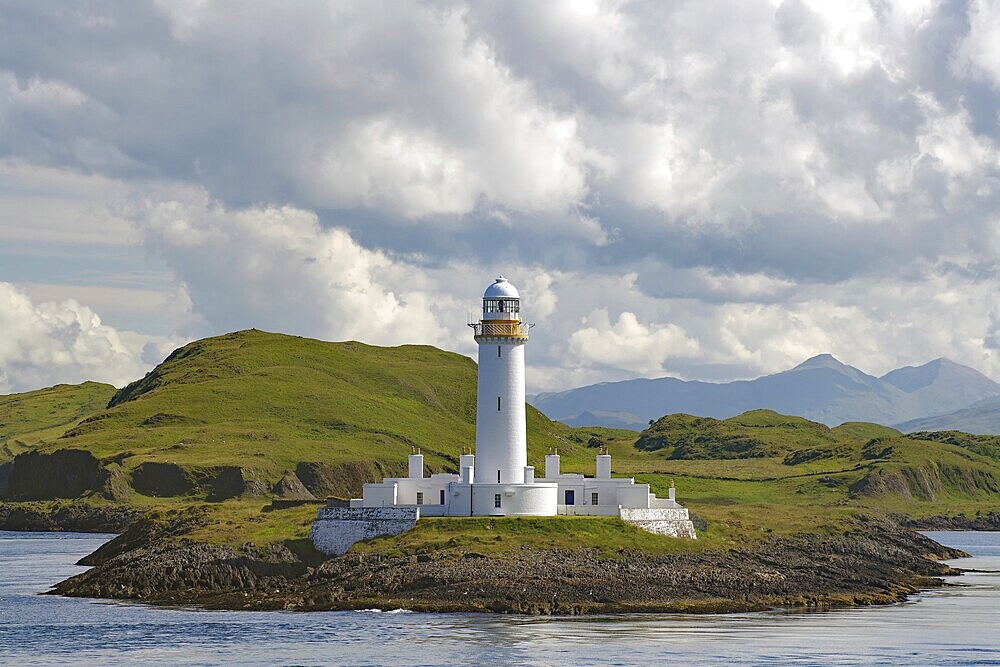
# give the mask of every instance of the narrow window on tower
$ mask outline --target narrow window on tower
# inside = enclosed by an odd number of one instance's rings
[[[501,354],[501,346],[498,345],[497,352],[498,350],[498,357],[499,359],[502,355]]]
[[[498,396],[497,401],[497,410],[500,411],[501,409],[501,397]]]
[[[423,492],[417,492],[416,495],[416,504],[419,505],[423,505],[424,496]]]

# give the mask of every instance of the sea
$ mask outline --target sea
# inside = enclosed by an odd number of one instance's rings
[[[575,618],[559,618],[480,614],[424,614],[401,611],[313,612],[221,612],[41,595],[53,584],[84,569],[74,564],[113,535],[0,531],[0,665],[384,665],[398,667],[441,665],[1000,665],[1000,532],[927,532],[932,539],[967,552],[973,557],[948,562],[974,571],[948,579],[948,586],[923,592],[895,605],[810,612],[776,609],[767,612],[715,615],[616,615]]]

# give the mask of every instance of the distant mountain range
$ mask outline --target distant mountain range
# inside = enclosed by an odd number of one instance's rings
[[[917,367],[908,366],[894,370],[880,377],[869,375],[825,353],[811,358],[789,370],[751,380],[720,383],[680,380],[675,378],[639,379],[597,384],[561,392],[539,394],[528,401],[548,416],[573,426],[607,426],[642,430],[651,421],[670,413],[682,413],[723,419],[754,409],[767,408],[783,414],[800,416],[832,426],[851,421],[864,421],[897,426],[905,430],[936,430],[941,427],[922,425],[932,417],[943,420],[952,417],[948,424],[960,422],[959,411],[977,410],[978,418],[988,420],[990,407],[996,427],[971,432],[1000,432],[1000,385],[974,369],[942,358]]]
[[[1000,396],[985,399],[967,407],[946,414],[915,419],[898,424],[895,428],[908,433],[922,431],[962,431],[968,433],[980,435],[989,435],[1000,434]]]

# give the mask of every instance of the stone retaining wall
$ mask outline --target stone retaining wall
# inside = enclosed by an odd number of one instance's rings
[[[624,520],[652,533],[674,537],[697,539],[692,521],[690,521],[687,509],[681,508],[620,508],[620,517]]]
[[[311,538],[316,549],[326,555],[339,555],[344,553],[356,542],[382,535],[397,535],[413,528],[419,517],[419,509],[414,507],[380,507],[358,508],[326,507],[319,510],[317,517],[311,528]]]

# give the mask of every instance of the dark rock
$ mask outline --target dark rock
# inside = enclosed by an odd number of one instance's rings
[[[132,486],[139,494],[155,497],[166,497],[186,495],[194,491],[195,486],[186,469],[179,465],[171,463],[153,462],[146,462],[137,466],[132,473]]]
[[[115,506],[100,506],[77,502],[69,505],[61,505],[54,508],[42,508],[30,503],[0,502],[0,530],[97,532],[120,533],[139,518],[139,512],[133,509]]]
[[[101,492],[102,496],[109,500],[120,502],[126,500],[129,496],[132,490],[129,482],[129,477],[119,464],[110,464],[105,467],[108,474]]]
[[[286,470],[281,479],[272,487],[272,492],[276,498],[284,500],[310,500],[316,498],[304,485],[294,472]]]
[[[1000,531],[1000,512],[990,512],[985,514],[978,512],[972,517],[968,517],[963,514],[952,516],[943,515],[913,519],[902,517],[898,519],[907,527],[917,530],[958,530],[981,531]]]
[[[12,462],[4,498],[17,501],[46,500],[57,498],[76,498],[87,492],[101,492],[109,474],[89,450],[61,449],[48,453],[30,451],[18,455]]]
[[[296,467],[295,474],[310,493],[317,498],[324,498],[329,496],[344,497],[360,497],[363,484],[378,481],[386,477],[405,475],[405,465],[398,463],[387,464],[380,461],[365,462],[355,461],[336,465],[312,462],[301,462]]]
[[[11,471],[13,466],[12,462],[8,462],[0,465],[0,498],[6,497],[7,490],[9,486],[9,480]]]

